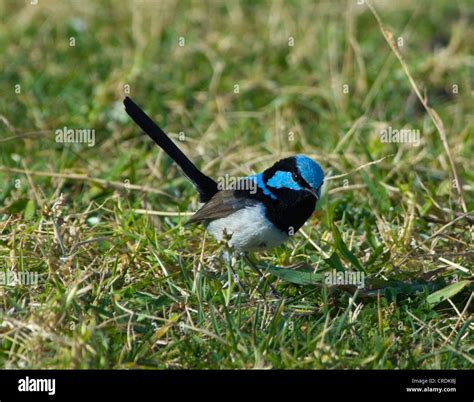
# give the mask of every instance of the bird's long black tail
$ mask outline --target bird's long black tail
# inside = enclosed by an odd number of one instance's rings
[[[193,184],[199,193],[201,202],[207,202],[218,190],[217,183],[212,179],[201,172],[184,154],[172,141],[160,127],[158,127],[146,113],[127,96],[124,100],[125,109],[128,114],[142,130],[154,140],[156,144],[160,146],[180,167],[186,176]]]

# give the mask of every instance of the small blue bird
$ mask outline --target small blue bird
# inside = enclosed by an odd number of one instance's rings
[[[261,173],[239,179],[231,189],[220,189],[218,183],[201,172],[182,152],[171,140],[130,98],[126,97],[124,101],[125,110],[141,129],[153,139],[180,167],[199,193],[202,206],[191,218],[189,222],[202,222],[210,233],[218,240],[226,239],[231,249],[240,252],[256,251],[278,246],[299,230],[313,212],[320,195],[324,179],[324,173],[318,163],[303,155],[298,155],[282,159]]]

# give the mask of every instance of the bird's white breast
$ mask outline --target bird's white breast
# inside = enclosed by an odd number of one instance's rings
[[[209,223],[207,227],[208,232],[218,240],[222,240],[224,231],[230,237],[229,244],[232,248],[241,251],[248,251],[275,247],[289,238],[288,234],[278,228],[266,218],[263,205],[255,205],[257,206],[248,207],[241,209],[226,217],[215,220]]]

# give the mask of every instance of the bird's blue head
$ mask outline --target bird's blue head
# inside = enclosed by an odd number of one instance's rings
[[[321,188],[324,181],[324,173],[320,165],[308,157],[303,155],[298,155],[283,159],[277,162],[270,168],[264,171],[262,175],[262,184],[264,188],[270,195],[278,193],[282,191],[291,190],[299,192],[305,192],[314,196],[316,200],[320,198]]]

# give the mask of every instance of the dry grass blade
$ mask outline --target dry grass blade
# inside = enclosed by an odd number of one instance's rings
[[[399,61],[414,91],[436,127],[449,161],[454,179],[456,184],[455,187],[458,193],[463,211],[466,213],[468,210],[465,202],[462,184],[459,178],[454,161],[451,154],[443,122],[436,111],[428,105],[427,99],[421,95],[420,91],[409,70],[407,65],[398,49],[398,48],[393,38],[392,32],[386,29],[383,24],[379,15],[371,3],[367,0],[368,6],[376,19],[382,34]]]
[[[71,173],[58,173],[54,172],[32,171],[28,171],[15,168],[9,168],[4,166],[0,166],[0,171],[11,173],[16,173],[35,176],[52,177],[74,180],[80,180],[89,182],[106,187],[109,187],[122,190],[132,190],[163,195],[170,198],[170,194],[164,192],[147,186],[142,186],[134,184],[106,180],[92,177],[85,174]]]

